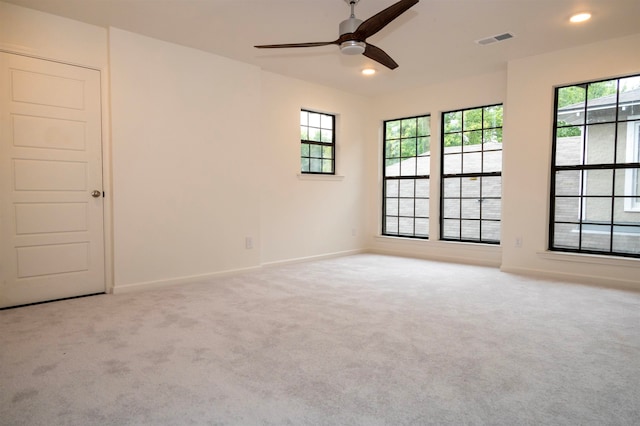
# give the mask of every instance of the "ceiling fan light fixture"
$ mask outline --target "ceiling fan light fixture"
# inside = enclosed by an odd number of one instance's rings
[[[361,54],[365,51],[366,43],[359,41],[353,40],[349,40],[351,41],[346,41],[340,44],[340,49],[343,54],[350,55],[356,55]]]
[[[570,17],[570,22],[575,23],[579,23],[584,22],[590,19],[591,18],[591,14],[587,12],[583,12],[585,13],[579,13],[574,15]]]
[[[373,68],[366,68],[362,69],[361,73],[366,76],[374,75],[376,72],[377,71]]]

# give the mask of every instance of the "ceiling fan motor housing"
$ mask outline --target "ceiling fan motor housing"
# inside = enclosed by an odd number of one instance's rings
[[[365,50],[367,44],[362,41],[354,40],[350,40],[344,42],[340,44],[340,49],[343,54],[351,55],[355,55],[362,54]],[[360,25],[363,21],[356,18],[352,17],[346,20],[345,20],[340,23],[339,28],[340,36],[346,34],[355,32]]]

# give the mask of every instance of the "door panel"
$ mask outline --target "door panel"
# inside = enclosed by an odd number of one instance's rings
[[[104,292],[103,199],[91,197],[94,189],[102,193],[102,165],[100,91],[100,73],[94,70],[0,52],[0,307],[5,307],[75,296]]]

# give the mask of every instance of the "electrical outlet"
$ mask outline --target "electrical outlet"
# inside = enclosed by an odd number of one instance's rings
[[[248,249],[252,249],[253,247],[253,241],[252,237],[246,237],[245,240],[245,248]]]
[[[522,237],[518,236],[515,239],[515,240],[514,244],[516,248],[521,248],[522,246]]]

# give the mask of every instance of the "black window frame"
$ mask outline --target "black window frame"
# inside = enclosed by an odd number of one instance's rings
[[[616,202],[628,198],[637,198],[637,195],[618,194],[617,179],[627,179],[622,174],[631,169],[640,174],[640,162],[619,161],[618,155],[623,155],[619,149],[621,123],[636,125],[640,122],[640,115],[634,115],[640,111],[640,106],[636,105],[635,113],[629,114],[629,118],[621,118],[620,114],[621,108],[630,106],[621,100],[620,81],[629,78],[640,78],[640,73],[625,76],[600,79],[554,87],[554,114],[550,171],[548,251],[623,257],[640,258],[640,252],[634,253],[614,250],[616,236],[640,234],[640,221],[629,224],[616,221]],[[615,118],[611,120],[589,122],[589,86],[597,84],[616,81],[614,112]],[[611,124],[613,128],[612,162],[600,163],[589,163],[587,156],[589,141],[589,129],[593,126],[601,126]],[[568,123],[560,125],[560,110],[567,107],[559,107],[560,90],[573,87],[583,87],[585,91],[584,108],[577,108],[584,117],[582,123],[573,125]],[[558,164],[558,145],[559,133],[572,127],[578,127],[583,129],[580,133],[580,164]],[[589,171],[611,171],[611,186],[609,195],[594,195],[589,193],[587,180]],[[607,223],[587,218],[587,205],[588,200],[602,200],[606,201],[610,199],[610,219]],[[575,195],[568,195],[557,189],[558,183],[558,173],[573,172],[578,173],[579,193]],[[556,239],[556,225],[565,225],[578,226],[576,230],[578,241],[577,247],[562,246]],[[578,205],[576,221],[558,220],[556,214],[562,214],[556,200],[565,199],[576,199]],[[584,239],[590,233],[608,234],[609,245],[607,250],[584,247]],[[628,103],[632,106],[634,101],[638,104],[638,99],[632,100]],[[640,212],[634,211],[633,214],[640,215]],[[625,137],[625,144],[630,142]]]
[[[429,212],[430,198],[429,192],[430,184],[430,172],[426,174],[418,174],[417,163],[419,157],[428,157],[430,171],[431,149],[431,114],[422,114],[413,116],[397,118],[383,121],[382,167],[382,235],[386,236],[402,238],[410,238],[424,240],[429,239],[429,232],[430,216]],[[401,151],[402,140],[416,138],[416,173],[412,175],[387,176],[387,142],[389,141],[387,133],[387,123],[398,121],[401,123],[405,120],[416,120],[416,131],[418,130],[418,119],[427,119],[428,123],[426,127],[427,134],[419,135],[417,134],[412,137],[402,137],[402,124],[400,124],[400,137],[392,139],[399,141],[399,148]],[[413,216],[402,216],[400,213],[400,199],[413,199]],[[413,180],[413,197],[400,197],[400,187],[403,182],[408,182]],[[413,223],[413,232],[409,233],[400,233],[400,218],[412,219]],[[428,138],[429,148],[428,155],[418,155],[418,138]],[[387,215],[388,198],[397,198],[398,202],[398,211],[397,215]],[[426,200],[427,208],[426,216],[416,215],[415,200]],[[398,193],[397,197],[390,197],[387,191],[389,182],[397,180],[398,188]],[[426,181],[427,185],[426,196],[417,196],[416,188],[418,181]],[[397,217],[398,223],[396,232],[389,231],[387,224],[388,217]],[[424,233],[416,232],[416,220],[426,220],[426,228]],[[413,158],[411,157],[404,157],[403,157],[400,151],[397,157],[389,157],[397,160],[401,164],[403,158]]]
[[[500,171],[484,172],[484,155],[488,152],[502,152],[503,140],[500,136],[500,149],[485,150],[484,143],[484,131],[500,129],[502,135],[503,121],[500,126],[485,127],[484,122],[485,108],[501,107],[504,113],[504,103],[497,103],[467,108],[444,111],[441,115],[441,141],[440,146],[441,150],[440,157],[441,162],[440,175],[440,215],[439,222],[440,226],[439,239],[445,241],[497,245],[501,244],[502,222],[502,171],[503,161],[500,162]],[[445,173],[445,163],[447,156],[458,153],[446,153],[445,144],[446,135],[456,134],[460,132],[461,144],[460,152],[461,158],[461,173]],[[482,131],[481,151],[474,151],[464,152],[463,133],[472,131]],[[482,109],[481,129],[464,130],[464,112],[478,109]],[[464,154],[479,152],[481,157],[480,162],[481,172],[464,172]],[[500,178],[500,196],[484,196],[483,185],[486,178]],[[483,204],[485,200],[499,200],[500,217],[496,219],[483,216]],[[462,192],[463,183],[461,179],[480,180],[478,196],[463,197]],[[461,119],[460,131],[446,132],[445,115],[460,112]],[[463,218],[463,204],[465,200],[477,200],[479,207],[478,218]],[[500,228],[498,240],[483,238],[483,222],[496,222]],[[478,238],[463,238],[463,221],[478,221]],[[460,189],[458,197],[445,197],[445,186],[448,179],[460,179]],[[458,237],[445,236],[445,220],[459,220]],[[458,216],[454,217],[449,215],[445,212],[445,200],[459,200]]]
[[[331,128],[322,127],[322,121],[318,127],[312,126],[307,122],[307,124],[300,123],[301,144],[300,147],[300,172],[304,174],[329,175],[336,175],[336,115],[334,114],[302,108],[300,113],[316,114],[320,116],[320,120],[324,117],[329,117],[331,121]],[[331,142],[324,142],[320,140],[313,140],[308,138],[311,128],[318,130],[321,136],[324,131],[331,131]],[[322,170],[326,161],[330,157],[325,157],[325,148],[331,147],[331,155],[330,159],[331,171],[326,171]],[[311,164],[313,160],[319,160],[321,165],[321,171],[311,171]],[[312,155],[312,147],[320,147],[320,156]],[[303,128],[307,128],[307,138],[304,138]],[[308,160],[308,170],[305,170],[304,160]],[[309,147],[308,151],[305,156],[305,144]]]

